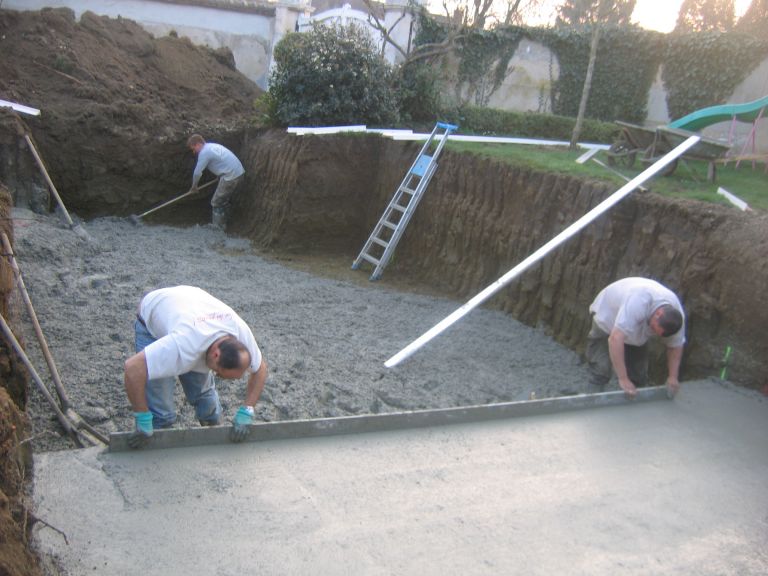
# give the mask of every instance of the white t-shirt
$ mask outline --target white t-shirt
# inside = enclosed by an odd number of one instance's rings
[[[144,349],[149,379],[177,376],[189,372],[207,373],[209,369],[205,361],[206,350],[218,339],[227,335],[235,336],[250,352],[251,361],[249,369],[254,373],[259,369],[262,357],[260,350],[249,327],[232,309],[200,288],[189,286],[178,286],[151,291],[140,302],[139,312],[151,335],[157,340]]]
[[[609,285],[600,292],[590,306],[589,310],[593,315],[595,323],[606,333],[610,333],[614,328],[618,328],[625,336],[625,343],[637,346],[643,345],[655,334],[650,326],[649,321],[655,311],[664,304],[671,305],[683,314],[683,325],[677,333],[660,339],[667,347],[679,347],[685,344],[685,318],[682,306],[676,295],[670,290],[656,281],[639,277],[630,277],[615,282]]]

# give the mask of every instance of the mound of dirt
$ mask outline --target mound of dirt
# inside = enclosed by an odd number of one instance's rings
[[[0,9],[0,49],[4,57],[0,60],[1,98],[41,109],[46,128],[82,126],[81,133],[118,133],[121,139],[156,139],[190,131],[218,131],[240,126],[248,120],[254,98],[262,92],[259,88],[235,70],[231,53],[193,45],[187,38],[167,37],[155,38],[131,20],[102,17],[86,11],[77,22],[70,9],[47,9],[40,12],[14,12]],[[55,134],[62,143],[79,144],[77,130]]]
[[[77,22],[69,9],[46,9],[39,12],[0,11],[0,98],[40,109],[40,117],[23,117],[68,209],[83,217],[136,211],[138,206],[155,204],[176,188],[181,195],[194,161],[185,146],[187,136],[196,132],[228,145],[229,134],[239,133],[252,117],[253,102],[263,91],[235,69],[231,52],[193,45],[188,39],[169,36],[156,39],[131,20],[102,17],[86,11]],[[0,180],[8,180],[9,167],[0,167]],[[34,196],[34,190],[17,190],[13,193]]]

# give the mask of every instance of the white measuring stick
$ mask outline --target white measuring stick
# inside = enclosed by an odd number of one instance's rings
[[[500,278],[404,348],[385,362],[385,367],[394,367],[410,356],[425,344],[462,318],[473,309],[481,304],[525,270],[555,248],[573,236],[661,170],[700,141],[700,136],[693,135],[683,142],[599,204],[530,255]]]

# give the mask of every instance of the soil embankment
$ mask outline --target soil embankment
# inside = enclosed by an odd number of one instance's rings
[[[24,442],[28,434],[28,422],[24,412],[28,404],[27,377],[20,362],[5,338],[0,338],[0,573],[15,576],[36,576],[40,574],[34,557],[28,549],[28,539],[32,525],[26,500],[25,484],[31,475],[31,445]],[[11,266],[5,258],[0,258],[0,313],[16,334],[20,334],[20,312],[17,299],[13,297],[14,277]],[[0,229],[12,242],[13,234],[11,223],[11,194],[0,181]],[[16,338],[23,342],[23,337]]]
[[[768,357],[768,338],[763,328],[768,322],[768,296],[762,287],[768,282],[768,214],[741,212],[725,206],[664,198],[651,193],[637,193],[618,205],[494,297],[487,306],[507,311],[525,324],[542,327],[558,341],[580,352],[589,323],[587,308],[597,292],[612,280],[633,275],[653,277],[678,292],[688,313],[688,337],[683,377],[697,378],[718,375],[727,345],[734,351],[728,373],[736,383],[761,388],[768,378],[763,358]],[[447,152],[407,231],[384,279],[406,278],[409,282],[452,297],[467,298],[482,290],[613,192],[606,184],[563,176],[521,170],[486,159]],[[369,136],[297,136],[274,133],[247,140],[243,150],[250,169],[248,192],[241,197],[232,231],[255,239],[260,245],[302,253],[323,249],[355,257],[416,154],[418,147]],[[663,377],[664,361],[659,359],[657,377]]]

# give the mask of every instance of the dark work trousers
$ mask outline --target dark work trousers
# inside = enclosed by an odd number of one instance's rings
[[[604,387],[609,381],[613,373],[613,366],[611,362],[608,343],[608,335],[593,322],[589,335],[585,354],[592,375],[591,382],[594,386]],[[624,357],[628,375],[631,381],[637,386],[646,386],[648,382],[648,348],[647,344],[639,346],[624,344]]]

